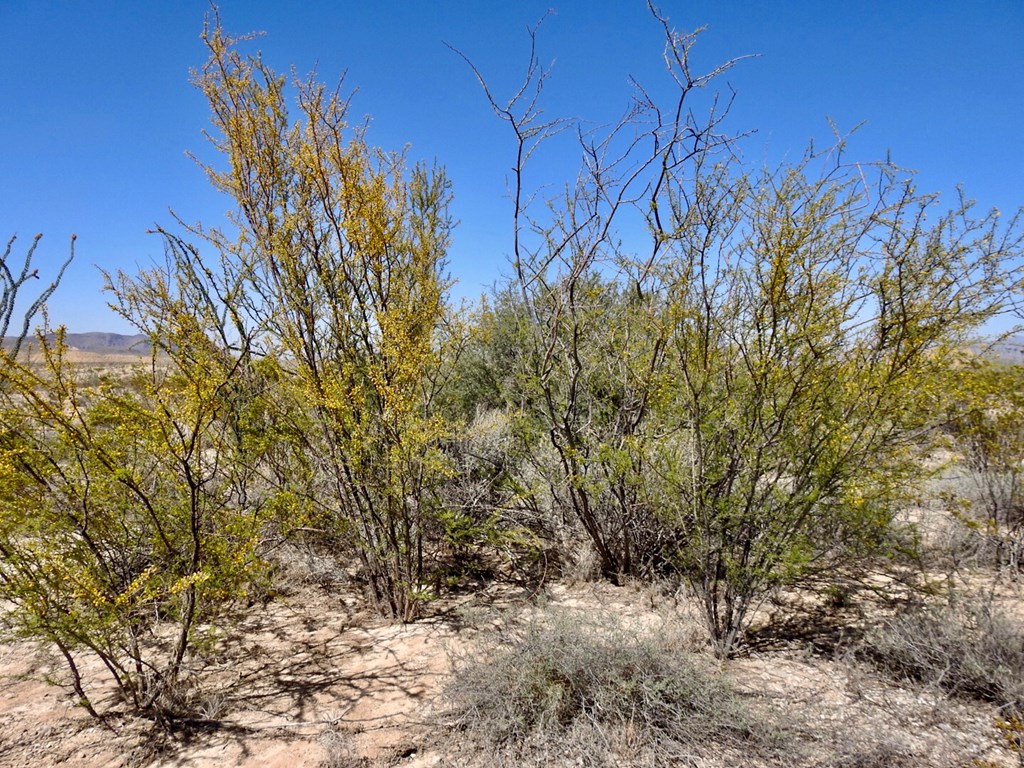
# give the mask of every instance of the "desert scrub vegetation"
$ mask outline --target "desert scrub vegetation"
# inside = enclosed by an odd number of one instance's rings
[[[192,652],[213,634],[228,605],[241,598],[263,569],[258,553],[266,500],[251,493],[253,477],[245,435],[235,432],[220,397],[235,365],[215,352],[198,326],[187,324],[173,333],[172,358],[168,366],[140,366],[130,378],[107,379],[94,387],[79,387],[76,369],[65,362],[63,333],[52,344],[40,333],[41,365],[26,365],[8,357],[0,397],[3,425],[0,429],[0,596],[11,605],[0,617],[1,625],[16,635],[53,644],[65,658],[80,703],[97,715],[79,672],[80,654],[98,657],[126,703],[133,711],[158,717],[168,714],[168,694],[180,686]]]
[[[346,98],[311,80],[293,82],[298,118],[292,121],[285,96],[285,81],[255,56],[244,56],[216,22],[204,31],[210,58],[194,78],[209,103],[214,129],[212,141],[230,170],[204,166],[213,185],[235,202],[237,237],[195,227],[190,231],[216,254],[216,273],[223,287],[215,296],[250,352],[275,361],[283,369],[277,385],[283,399],[296,404],[289,417],[292,486],[316,524],[338,536],[358,559],[373,604],[380,613],[405,621],[415,618],[429,592],[441,484],[454,470],[440,446],[453,429],[433,405],[451,346],[459,342],[459,326],[448,307],[444,265],[450,238],[450,183],[440,166],[407,166],[403,156],[369,146],[362,130],[349,128]],[[206,257],[197,249],[181,244],[209,273]]]
[[[444,694],[445,752],[451,759],[471,761],[487,756],[487,764],[509,765],[666,766],[684,764],[698,754],[736,750],[738,754],[769,753],[773,747],[771,726],[756,722],[714,667],[688,647],[681,634],[668,627],[631,627],[609,614],[586,614],[571,610],[539,610],[524,620],[513,620],[460,658]]]
[[[1014,577],[1024,566],[1024,420],[1024,403],[1022,399],[1024,367],[978,357],[970,357],[959,362],[950,375],[958,396],[951,402],[946,430],[958,458],[945,483],[943,499],[963,526],[963,544],[974,547],[975,564],[981,556],[999,570]]]
[[[863,640],[865,653],[884,673],[899,679],[907,679],[957,695],[973,697],[994,703],[1008,716],[1020,713],[1024,708],[1024,627],[1004,612],[989,597],[965,591],[954,591],[942,602],[911,605],[872,628]]]
[[[737,652],[759,606],[781,590],[829,589],[852,574],[885,565],[909,540],[896,514],[914,494],[923,458],[944,429],[980,484],[970,514],[997,533],[1020,531],[1017,369],[978,368],[971,387],[951,363],[987,322],[1011,311],[1021,289],[1022,218],[977,211],[961,196],[948,211],[894,163],[852,161],[846,140],[770,169],[745,164],[719,81],[737,60],[698,73],[690,58],[699,35],[679,32],[651,5],[652,22],[663,32],[664,82],[636,86],[622,118],[603,133],[547,107],[535,28],[524,82],[504,100],[464,55],[489,107],[510,130],[512,274],[473,312],[454,308],[445,266],[452,235],[452,185],[443,167],[373,146],[340,88],[277,73],[211,16],[202,33],[208,57],[192,79],[209,104],[214,158],[202,168],[232,209],[224,229],[180,222],[158,230],[166,261],[136,274],[107,274],[112,304],[150,343],[154,357],[130,376],[85,379],[65,360],[63,339],[41,336],[38,364],[0,352],[0,593],[9,630],[60,648],[82,702],[96,713],[78,672],[79,654],[97,655],[133,710],[158,717],[184,674],[244,601],[269,593],[271,551],[328,555],[307,573],[324,584],[359,583],[375,613],[399,622],[415,621],[447,590],[487,580],[505,564],[576,562],[615,583],[664,579],[696,595],[713,651],[722,659]],[[682,652],[671,669],[669,647],[616,629],[537,626],[494,646],[502,679],[487,681],[481,661],[468,660],[453,691],[466,734],[528,749],[598,725],[617,734],[613,754],[633,749],[663,763],[691,742],[752,738],[727,691]],[[537,158],[549,151],[575,153],[579,170],[556,194],[532,176]],[[29,267],[9,270],[4,253],[4,327]]]
[[[727,131],[728,101],[715,95],[716,82],[736,61],[698,73],[689,56],[698,36],[678,33],[651,7],[665,34],[663,100],[653,99],[654,86],[638,85],[625,117],[602,134],[544,108],[545,71],[532,47],[525,79],[507,100],[500,99],[467,54],[463,55],[483,87],[485,104],[510,128],[510,155],[516,158],[511,210],[513,276],[497,295],[486,324],[499,327],[489,353],[474,355],[475,369],[500,364],[481,377],[480,395],[511,409],[533,449],[533,499],[541,499],[592,547],[601,575],[614,581],[668,574],[687,583],[703,604],[708,631],[721,656],[734,651],[755,609],[774,591],[835,575],[846,563],[882,560],[892,552],[896,511],[907,501],[948,398],[948,361],[987,320],[1006,311],[1020,280],[1021,217],[1002,222],[997,212],[975,215],[966,197],[943,213],[936,197],[918,193],[911,176],[891,163],[853,163],[841,136],[834,146],[777,168],[751,169],[734,152],[742,137]],[[550,147],[579,156],[579,172],[556,197],[531,187],[532,160]],[[620,228],[639,224],[646,233],[621,246]]]

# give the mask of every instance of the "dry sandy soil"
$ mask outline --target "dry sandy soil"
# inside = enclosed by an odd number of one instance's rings
[[[70,768],[262,766],[280,768],[370,766],[450,766],[489,762],[486,755],[453,757],[430,726],[452,658],[488,631],[500,612],[563,609],[608,613],[655,627],[667,619],[691,628],[695,645],[701,641],[692,606],[648,589],[603,585],[549,585],[544,591],[548,608],[529,608],[525,589],[498,585],[476,595],[446,602],[432,618],[407,626],[389,625],[364,614],[358,596],[302,584],[287,595],[253,611],[222,643],[222,650],[204,676],[211,684],[196,700],[209,719],[171,734],[159,733],[146,723],[121,717],[102,725],[90,719],[64,688],[47,682],[65,680],[59,661],[26,644],[0,645],[0,767],[61,766]],[[951,699],[935,691],[897,686],[836,652],[822,653],[820,643],[809,635],[806,639],[762,640],[722,670],[754,710],[785,720],[800,748],[793,764],[864,766],[1014,766],[1017,759],[1001,744],[993,726],[994,709],[983,704]],[[696,757],[693,765],[736,765],[735,758]],[[103,707],[117,706],[110,700],[97,702]]]

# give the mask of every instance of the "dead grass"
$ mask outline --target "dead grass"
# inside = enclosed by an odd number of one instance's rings
[[[695,755],[729,749],[762,753],[771,746],[770,728],[755,723],[708,658],[696,654],[673,628],[664,626],[657,631],[625,624],[611,613],[556,608],[531,614],[523,622],[510,621],[459,658],[445,691],[444,738],[448,752],[472,763],[471,755],[487,755],[488,763],[503,765],[669,766],[681,764]]]
[[[957,591],[950,594],[943,602],[913,606],[878,624],[865,637],[864,652],[884,674],[934,687],[954,695],[971,696],[993,703],[1008,712],[1020,712],[1024,706],[1024,628],[1004,614],[993,600],[977,593]]]
[[[320,768],[537,765],[542,766],[783,766],[833,768],[1016,765],[994,724],[997,706],[971,698],[953,697],[938,687],[892,677],[854,656],[826,654],[821,644],[795,636],[721,665],[704,647],[694,604],[684,595],[602,584],[550,585],[542,593],[548,604],[529,603],[532,591],[501,583],[453,603],[437,603],[435,617],[407,626],[389,625],[366,614],[354,585],[328,591],[302,577],[285,595],[251,609],[202,671],[203,689],[183,692],[189,706],[209,709],[207,717],[163,735],[135,720],[113,718],[106,727],[92,721],[64,692],[45,681],[62,673],[61,667],[27,645],[0,645],[0,765],[11,768],[58,764],[75,768],[116,768],[120,766]],[[440,696],[446,686],[455,699]]]

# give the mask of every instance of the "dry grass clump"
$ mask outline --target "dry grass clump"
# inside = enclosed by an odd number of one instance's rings
[[[1020,711],[1024,706],[1024,630],[998,610],[991,601],[968,593],[953,593],[945,604],[914,606],[881,623],[865,636],[865,647],[868,656],[886,673],[899,679],[908,679],[939,688],[949,693],[990,701],[1009,711]]]
[[[334,729],[323,732],[320,738],[320,742],[324,749],[325,755],[318,768],[362,768],[369,765],[369,761],[357,755],[350,736],[342,731]]]
[[[475,756],[492,765],[662,766],[688,764],[697,755],[742,748],[744,753],[769,746],[771,740],[760,733],[739,698],[714,671],[687,650],[679,634],[671,630],[655,632],[626,627],[613,617],[566,611],[546,611],[518,626],[512,624],[459,660],[446,691],[446,752],[459,754],[458,765]]]
[[[938,567],[950,569],[993,569],[1002,575],[1017,578],[1024,568],[1024,472],[1020,471],[1021,457],[1015,454],[1009,461],[1010,471],[991,471],[963,465],[951,467],[931,481],[933,516],[931,536],[926,548]]]
[[[908,746],[890,737],[871,740],[856,740],[838,745],[835,752],[820,768],[902,768],[921,764],[911,755]]]

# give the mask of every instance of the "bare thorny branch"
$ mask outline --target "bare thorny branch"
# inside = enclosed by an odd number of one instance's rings
[[[33,260],[42,235],[37,233],[28,249],[19,271],[12,270],[11,255],[17,236],[12,236],[8,242],[0,262],[0,338],[8,348],[12,357],[17,357],[22,344],[29,334],[33,320],[44,310],[46,302],[57,288],[73,258],[76,235],[71,236],[70,251],[68,256],[59,268],[56,275],[51,281],[31,302],[22,315],[20,327],[16,336],[9,342],[6,337],[15,312],[19,292],[30,280],[39,279],[39,269],[33,267]]]
[[[735,58],[705,73],[694,73],[689,53],[700,31],[683,35],[675,31],[652,3],[648,8],[664,34],[664,60],[674,93],[668,106],[661,105],[650,90],[631,77],[633,94],[622,116],[609,126],[589,126],[576,117],[546,117],[540,103],[550,70],[541,66],[537,52],[537,26],[528,30],[530,46],[525,78],[508,101],[500,101],[479,69],[463,51],[449,45],[470,67],[495,115],[509,124],[515,138],[512,199],[513,278],[530,321],[529,339],[547,427],[568,485],[554,494],[563,494],[591,537],[608,576],[631,571],[632,492],[609,466],[599,468],[608,482],[609,498],[584,486],[589,457],[606,439],[617,445],[640,429],[647,413],[650,390],[665,357],[664,327],[648,340],[638,331],[623,340],[634,352],[609,350],[610,354],[634,355],[621,372],[631,382],[607,425],[595,424],[583,398],[593,373],[587,358],[597,320],[595,302],[611,300],[594,296],[594,277],[609,269],[630,282],[641,305],[658,292],[657,264],[674,225],[663,216],[685,190],[688,176],[693,183],[718,154],[730,156],[738,136],[725,133],[722,128],[735,94],[723,100],[713,95],[704,119],[698,119],[691,106],[694,96],[745,57]],[[534,210],[535,192],[528,192],[528,163],[544,143],[566,130],[573,130],[580,159],[579,172],[563,191]],[[645,258],[622,254],[617,233],[634,212],[647,224],[651,246]],[[624,512],[617,520],[600,511],[609,503]]]

